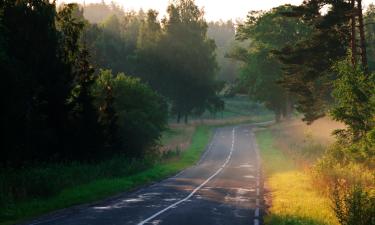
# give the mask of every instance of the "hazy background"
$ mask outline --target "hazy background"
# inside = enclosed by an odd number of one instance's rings
[[[225,20],[232,19],[234,20],[244,18],[250,10],[266,10],[278,6],[282,4],[293,4],[295,5],[300,4],[304,1],[300,0],[264,0],[260,1],[256,0],[227,0],[223,1],[213,0],[196,0],[197,5],[204,8],[206,13],[205,17],[208,21]],[[160,15],[164,15],[168,4],[171,0],[118,0],[114,1],[123,7],[128,10],[135,10],[137,11],[141,8],[145,10],[150,9],[155,9],[159,11]],[[76,2],[83,3],[85,0],[59,0],[56,2],[60,3],[65,2],[65,3]],[[375,0],[364,0],[363,3],[365,7],[371,3],[375,3]],[[102,0],[86,0],[85,2],[86,4],[93,3],[98,3]],[[106,0],[105,3],[109,3],[112,1]]]

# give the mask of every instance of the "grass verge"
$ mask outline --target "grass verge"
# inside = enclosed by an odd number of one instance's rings
[[[17,222],[23,221],[45,213],[79,204],[96,201],[118,193],[131,190],[142,185],[145,185],[172,175],[192,165],[199,159],[201,154],[204,150],[211,136],[212,127],[203,125],[198,127],[193,135],[191,143],[187,150],[181,153],[177,160],[170,161],[157,163],[149,169],[143,171],[132,175],[122,177],[106,179],[101,179],[81,185],[65,189],[58,194],[49,198],[45,198],[33,199],[26,201],[14,203],[7,211],[1,211],[0,224],[3,225],[13,224]]]
[[[316,191],[312,185],[312,181],[310,175],[297,167],[294,161],[288,157],[277,147],[275,139],[271,131],[269,129],[256,132],[257,140],[260,150],[266,177],[266,188],[270,190],[269,197],[272,202],[268,213],[265,218],[265,225],[338,225],[332,210],[329,199],[323,196]]]

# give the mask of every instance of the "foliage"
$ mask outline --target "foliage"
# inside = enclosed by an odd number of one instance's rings
[[[293,99],[278,83],[282,76],[281,66],[273,52],[282,48],[286,45],[294,43],[307,35],[310,31],[300,20],[292,18],[285,19],[282,14],[288,12],[292,9],[290,5],[283,5],[266,12],[258,11],[253,11],[248,14],[247,21],[243,24],[239,26],[237,37],[240,40],[250,40],[250,44],[248,48],[238,48],[230,55],[234,58],[244,62],[241,73],[241,85],[246,87],[250,96],[255,100],[265,103],[270,110],[275,111],[277,121],[284,115],[286,117],[290,116]]]
[[[27,159],[49,159],[63,152],[66,145],[70,141],[67,123],[69,111],[66,101],[70,93],[73,80],[71,72],[73,66],[65,61],[63,56],[65,47],[61,31],[57,30],[55,22],[56,16],[55,5],[45,1],[2,1],[0,9],[3,13],[1,19],[5,32],[1,34],[6,41],[3,48],[5,56],[9,56],[1,67],[2,83],[6,84],[3,90],[7,97],[2,99],[1,104],[5,106],[0,115],[2,132],[1,149],[5,150],[1,158],[2,163],[10,161],[19,163]]]
[[[79,162],[73,162],[62,164],[48,164],[31,168],[27,168],[0,172],[0,204],[2,208],[0,215],[0,224],[11,224],[52,211],[83,203],[96,201],[123,191],[130,190],[135,188],[175,174],[185,168],[194,164],[200,157],[212,134],[212,129],[208,126],[199,126],[194,133],[192,139],[190,146],[176,158],[172,161],[153,157],[147,157],[143,159],[130,159],[126,156],[118,155],[99,163],[91,164]],[[9,189],[5,187],[14,187],[15,193],[9,193]],[[12,194],[18,193],[18,197]],[[22,193],[26,195],[19,196]]]
[[[33,1],[21,0],[23,1],[3,1],[0,6],[0,27],[1,31],[0,42],[0,68],[4,83],[1,104],[8,106],[1,111],[1,128],[4,134],[0,148],[5,150],[0,161],[0,166],[8,167],[39,162],[59,162],[67,160],[93,161],[106,157],[110,157],[117,152],[125,149],[129,156],[143,156],[146,149],[151,148],[156,145],[166,123],[167,107],[162,98],[139,81],[119,75],[114,79],[109,73],[107,83],[100,83],[93,62],[97,65],[98,52],[102,53],[100,59],[113,60],[113,64],[106,64],[118,71],[131,64],[121,63],[122,58],[117,59],[117,53],[133,54],[137,44],[139,18],[129,14],[124,14],[121,22],[115,15],[104,22],[101,29],[97,26],[88,24],[77,4],[64,4],[57,10],[55,4],[45,0]],[[96,84],[101,84],[100,95],[94,92]],[[93,46],[102,48],[104,51],[93,51]],[[91,50],[94,57],[89,57]]]
[[[102,68],[111,69],[115,73],[123,72],[127,74],[133,74],[140,78],[154,89],[166,97],[171,106],[171,111],[176,114],[179,121],[184,115],[186,123],[189,115],[199,115],[207,110],[213,112],[223,109],[223,102],[216,96],[223,85],[216,81],[217,67],[214,42],[207,37],[207,24],[203,18],[203,13],[192,0],[183,0],[172,3],[168,8],[167,15],[161,23],[158,19],[158,12],[150,9],[146,14],[142,11],[136,12],[129,12],[119,16],[115,14],[103,21],[101,25],[90,25],[86,32],[89,48],[93,53],[93,63],[98,65]]]
[[[231,50],[237,43],[235,40],[235,25],[233,21],[229,20],[228,21],[210,22],[208,24],[207,36],[215,41],[217,47],[216,52],[217,61],[219,66],[219,70],[217,76],[218,79],[234,84],[238,76],[239,64],[237,61],[231,58],[227,57],[227,55]]]
[[[95,91],[97,98],[97,104],[101,109],[101,117],[106,117],[105,106],[108,99],[108,90],[111,90],[111,94],[114,98],[113,104],[116,114],[118,129],[118,133],[121,143],[121,152],[125,153],[129,156],[136,157],[144,156],[145,152],[156,144],[161,136],[161,132],[165,130],[168,116],[166,103],[162,97],[156,93],[148,86],[140,82],[139,79],[126,76],[122,73],[113,76],[110,70],[102,70],[97,80]],[[105,121],[111,120],[107,118]]]
[[[352,67],[349,60],[343,60],[345,61],[338,62],[335,67],[335,71],[338,73],[339,77],[334,83],[333,95],[336,101],[331,113],[334,119],[345,123],[349,128],[345,131],[338,131],[335,133],[355,141],[365,136],[370,130],[374,128],[375,122],[374,114],[375,116],[375,74],[368,75],[363,72],[359,66]]]
[[[83,5],[84,15],[84,16],[90,23],[95,24],[99,24],[103,22],[103,21],[111,16],[116,15],[114,16],[120,17],[124,15],[124,9],[113,1],[112,1],[108,4],[107,4],[103,1],[99,3],[92,3],[85,5]]]
[[[107,18],[100,24],[88,24],[85,32],[85,36],[88,47],[93,56],[91,62],[100,68],[113,70],[114,73],[119,73],[121,72],[135,74],[134,60],[133,60],[136,49],[140,26],[144,18],[144,15],[131,12],[129,12],[120,17],[113,15]]]
[[[339,221],[341,225],[350,225],[354,224],[359,225],[364,225],[375,224],[375,193],[365,190],[363,186],[357,184],[353,187],[349,187],[343,182],[336,182],[333,192],[334,209]]]
[[[370,71],[374,72],[375,70],[375,6],[374,4],[370,4],[367,8],[364,18],[366,26],[366,37],[368,58],[369,70]]]
[[[345,0],[336,1],[322,0],[317,1],[313,0],[307,0],[301,6],[292,7],[292,11],[284,13],[286,18],[296,18],[311,28],[311,34],[293,42],[289,43],[277,52],[279,59],[282,63],[283,67],[283,74],[281,83],[286,90],[294,94],[297,98],[297,109],[304,114],[304,120],[310,123],[319,118],[325,115],[329,104],[332,100],[330,96],[332,89],[332,82],[338,76],[332,70],[332,66],[335,61],[340,60],[346,55],[350,40],[349,23],[352,8],[350,2]]]

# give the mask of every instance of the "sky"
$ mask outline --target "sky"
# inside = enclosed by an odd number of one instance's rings
[[[293,4],[297,5],[302,3],[303,0],[196,0],[196,3],[199,7],[204,8],[206,20],[211,21],[215,20],[216,21],[221,19],[226,20],[233,19],[231,20],[241,19],[245,18],[248,12],[252,10],[267,10],[280,5],[285,4]],[[125,10],[138,10],[141,8],[145,10],[150,9],[155,9],[160,12],[160,15],[164,16],[169,0],[114,0],[115,2],[124,7]],[[58,0],[58,2],[78,2],[83,3],[84,0]],[[363,0],[364,7],[365,6],[371,3],[375,4],[375,0]],[[85,0],[85,4],[101,2],[103,0]],[[109,2],[112,0],[105,0],[105,2]]]

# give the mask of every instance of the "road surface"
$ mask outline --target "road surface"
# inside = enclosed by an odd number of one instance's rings
[[[253,133],[253,126],[228,127],[217,129],[210,143],[197,166],[185,170],[175,176],[153,185],[141,189],[131,193],[126,193],[116,198],[93,205],[65,210],[54,215],[50,215],[25,224],[32,225],[141,225],[145,224],[162,225],[253,225],[262,224],[261,214],[262,192],[259,165],[259,158]]]

